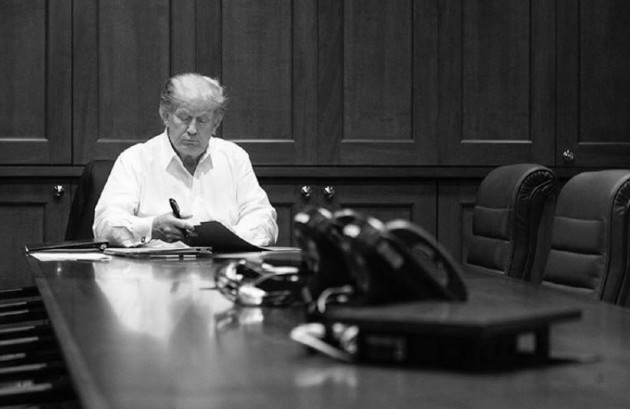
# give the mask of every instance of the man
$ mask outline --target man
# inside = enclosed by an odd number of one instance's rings
[[[247,153],[234,143],[213,136],[223,118],[226,100],[222,87],[216,80],[194,73],[175,75],[168,80],[162,92],[159,113],[166,127],[166,131],[142,144],[135,145],[122,152],[116,161],[95,210],[94,235],[108,240],[114,246],[136,246],[153,239],[169,242],[184,240],[186,235],[193,234],[194,225],[200,221],[217,220],[246,240],[256,245],[269,245],[274,243],[277,237],[276,213],[263,190],[259,185]],[[169,198],[174,198],[181,208],[182,218],[176,218],[169,204]]]

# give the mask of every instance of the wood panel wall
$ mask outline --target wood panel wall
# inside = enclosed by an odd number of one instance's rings
[[[0,2],[0,111],[0,165],[15,164],[68,164],[72,162],[71,152],[68,148],[68,142],[71,135],[72,104],[71,83],[72,34],[70,29],[71,17],[71,3],[41,0],[35,1],[8,0]]]
[[[125,147],[147,140],[164,129],[157,110],[161,86],[171,74],[195,70],[221,79],[231,100],[219,136],[236,141],[248,151],[262,182],[279,212],[283,244],[291,244],[291,218],[303,205],[354,206],[387,219],[400,216],[413,219],[435,233],[458,257],[463,252],[476,185],[491,168],[513,162],[536,162],[548,165],[565,178],[582,170],[630,166],[630,2],[619,0],[153,0],[3,0],[0,9],[0,222],[9,229],[0,234],[1,253],[0,279],[19,261],[22,242],[62,239],[74,183],[84,164],[93,159],[114,159]],[[19,274],[2,282],[19,284],[27,278]],[[52,187],[65,186],[66,195],[56,196]],[[331,199],[323,191],[329,185],[337,190]],[[314,193],[308,197],[299,192],[309,185]]]
[[[520,0],[516,1],[484,0],[213,0],[97,1],[8,0],[1,3],[0,45],[3,53],[0,74],[11,81],[0,81],[0,164],[81,165],[92,159],[115,158],[122,149],[156,135],[164,128],[157,113],[158,96],[165,79],[177,72],[196,71],[221,78],[231,102],[219,135],[244,145],[257,166],[496,166],[507,163],[530,161],[553,166],[626,166],[630,152],[628,111],[630,104],[628,20],[630,5],[620,0]]]

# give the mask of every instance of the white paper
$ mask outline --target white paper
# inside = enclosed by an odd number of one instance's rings
[[[47,252],[30,252],[29,255],[41,261],[61,261],[65,260],[84,261],[106,261],[111,260],[111,256],[106,255],[99,251],[91,252]]]

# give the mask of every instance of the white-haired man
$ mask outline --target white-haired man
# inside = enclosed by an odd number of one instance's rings
[[[194,224],[202,221],[217,220],[251,243],[263,246],[273,244],[277,238],[276,214],[254,173],[248,154],[234,143],[213,136],[224,116],[226,100],[223,89],[217,80],[195,73],[187,73],[170,77],[162,91],[159,112],[166,127],[164,132],[144,143],[135,145],[122,152],[116,161],[96,207],[93,234],[106,239],[114,246],[136,246],[153,239],[172,242],[184,239],[185,235],[193,233]],[[180,219],[175,216],[169,204],[170,197],[178,202],[184,216]]]

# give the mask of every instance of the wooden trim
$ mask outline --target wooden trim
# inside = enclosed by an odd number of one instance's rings
[[[332,0],[319,0],[318,5],[318,36],[319,40],[318,49],[318,110],[317,121],[319,125],[318,134],[318,140],[322,141],[318,149],[318,163],[339,163],[339,147],[343,138],[343,6],[343,2]]]
[[[71,68],[72,54],[72,43],[71,32],[72,10],[70,4],[63,2],[48,2],[47,53],[47,59],[48,63],[46,81],[46,132],[50,147],[49,162],[60,164],[70,162],[72,153],[71,148],[72,141],[68,139],[72,128],[72,72]]]
[[[293,3],[293,42],[292,55],[293,65],[292,126],[293,139],[296,146],[295,163],[310,164],[317,164],[317,153],[319,148],[318,133],[318,98],[317,91],[318,87],[317,68],[318,61],[317,48],[317,7],[315,3],[309,0],[298,0]]]
[[[218,78],[223,82],[222,77],[222,18],[222,9],[220,0],[203,1],[197,0],[196,5],[196,70],[203,74]]]
[[[13,178],[49,177],[79,177],[83,169],[83,166],[0,166],[0,178],[8,177]]]
[[[186,1],[171,1],[170,6],[170,67],[169,71],[171,76],[178,73],[196,71],[196,31],[189,28],[189,22],[195,21],[195,15],[196,11],[195,6],[192,2]]]
[[[442,167],[424,166],[420,167],[350,166],[330,166],[326,167],[308,166],[253,166],[258,178],[310,179],[317,178],[323,178],[378,179],[408,179],[419,178],[424,179],[428,178],[435,179],[475,179],[482,178],[496,167]],[[70,178],[80,177],[84,166],[0,166],[0,178],[57,178],[61,177]],[[550,167],[560,179],[567,179],[581,172],[601,170],[598,168],[574,168]],[[301,183],[302,179],[295,182]]]

